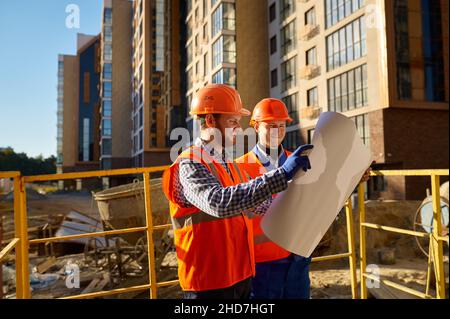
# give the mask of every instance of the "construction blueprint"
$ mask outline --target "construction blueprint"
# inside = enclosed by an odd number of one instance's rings
[[[277,196],[262,220],[262,228],[266,236],[280,246],[291,252],[306,257],[310,256],[333,222],[349,197],[355,189],[363,175],[372,163],[372,159],[370,151],[363,143],[352,120],[341,114],[333,112],[326,112],[321,114],[314,132],[312,143],[314,147],[309,156],[312,168],[309,172],[300,171],[289,184],[288,189]]]

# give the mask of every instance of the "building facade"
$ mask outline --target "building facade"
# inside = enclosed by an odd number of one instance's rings
[[[170,163],[167,132],[168,122],[168,112],[160,103],[161,97],[161,80],[165,65],[164,58],[164,0],[136,0],[133,5],[132,34],[132,99],[133,103],[132,118],[132,165],[136,167],[164,165]]]
[[[161,95],[160,104],[166,112],[168,118],[167,122],[165,135],[168,137],[168,146],[171,146],[177,142],[176,140],[170,140],[170,135],[173,129],[182,127],[187,128],[186,120],[188,108],[185,94],[186,90],[187,76],[185,72],[186,64],[186,52],[184,48],[186,41],[186,30],[185,26],[186,8],[186,2],[180,1],[165,0],[164,5],[164,70],[161,77]]]
[[[97,169],[99,164],[99,137],[98,128],[100,124],[99,110],[100,102],[99,88],[100,86],[100,36],[91,36],[79,35],[78,40],[78,49],[77,53],[79,70],[78,111],[78,160],[77,165],[85,167],[86,170],[93,169]]]
[[[97,170],[99,167],[99,144],[100,138],[98,130],[100,123],[99,111],[100,105],[100,35],[94,36],[78,34],[77,39],[77,55],[59,55],[58,60],[58,90],[57,101],[58,105],[57,118],[57,173]],[[59,188],[70,187],[75,187],[72,182],[59,183]]]
[[[74,170],[77,160],[78,136],[76,133],[78,130],[78,99],[77,95],[78,87],[78,63],[77,56],[64,55],[60,55],[58,59],[58,86],[57,103],[58,107],[57,114],[57,173],[61,173]],[[60,189],[64,188],[64,183],[60,181],[58,184]]]
[[[188,108],[195,92],[207,84],[225,84],[235,87],[239,92],[245,107],[252,110],[258,101],[268,96],[269,92],[268,84],[265,80],[268,76],[267,38],[266,9],[259,0],[188,0],[186,11],[186,41],[185,45],[186,55],[186,103]],[[192,118],[188,117],[186,121],[191,131],[195,130]],[[242,121],[244,127],[248,126],[248,118]]]
[[[188,127],[192,132],[197,129],[189,113],[190,103],[195,92],[209,83],[223,83],[233,86],[240,92],[244,106],[251,111],[259,100],[268,97],[280,98],[285,102],[294,121],[288,128],[285,145],[289,150],[311,140],[320,114],[326,111],[340,112],[353,119],[362,139],[371,150],[378,169],[447,168],[448,162],[448,2],[443,0],[193,0],[180,1],[159,0],[105,0],[101,38],[79,35],[77,56],[60,56],[58,74],[58,171],[166,165],[170,163],[169,148],[175,141],[170,141],[170,132],[177,127]],[[369,196],[393,198],[422,198],[429,181],[421,178],[391,178],[387,180],[377,177],[370,181]],[[243,118],[244,129],[249,122]]]
[[[131,150],[132,124],[131,115],[132,111],[131,82],[132,22],[132,1],[124,0],[104,0],[101,40],[101,83],[100,87],[101,103],[100,115],[101,119],[99,128],[100,140],[100,163],[101,169],[131,168]]]
[[[316,123],[321,112],[334,111],[342,113],[354,120],[361,137],[371,150],[378,169],[401,169],[440,168],[448,167],[448,55],[448,5],[447,1],[393,0],[267,0],[267,9],[269,16],[270,95],[284,100],[296,120],[290,129],[293,133],[300,127],[301,141],[311,141]],[[427,180],[418,178],[373,178],[368,195],[395,198],[423,198],[425,189],[429,184]],[[288,134],[288,144],[295,147],[298,140]],[[422,144],[425,152],[415,152]]]

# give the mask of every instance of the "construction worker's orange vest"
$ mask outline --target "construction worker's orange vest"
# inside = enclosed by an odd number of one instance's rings
[[[263,232],[260,224],[263,217],[256,215],[252,216],[255,250],[255,259],[256,263],[260,263],[282,259],[288,257],[291,253],[271,241]],[[266,170],[253,151],[248,153],[236,160],[242,172],[242,169],[249,178],[253,179],[264,174]],[[291,152],[286,151],[287,156],[291,155]]]
[[[178,260],[178,273],[181,287],[185,291],[202,291],[226,288],[255,275],[254,248],[252,222],[245,216],[241,214],[226,218],[217,218],[203,212],[196,207],[183,207],[176,199],[174,195],[175,183],[179,183],[178,178],[179,163],[181,159],[189,158],[206,166],[225,188],[247,181],[235,163],[227,164],[233,176],[230,176],[222,165],[216,161],[199,147],[192,147],[180,155],[173,165],[163,175],[163,190],[170,203],[170,212],[174,229],[174,237]]]

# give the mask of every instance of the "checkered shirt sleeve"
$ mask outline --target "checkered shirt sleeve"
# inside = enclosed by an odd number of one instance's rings
[[[215,217],[224,218],[240,214],[244,212],[248,213],[261,214],[265,213],[272,200],[272,195],[281,192],[287,188],[287,181],[284,170],[280,168],[265,174],[248,182],[224,188],[214,175],[203,164],[187,159],[182,159],[179,164],[179,174],[176,178],[174,196],[178,203],[185,207],[190,207],[194,206],[206,213]]]

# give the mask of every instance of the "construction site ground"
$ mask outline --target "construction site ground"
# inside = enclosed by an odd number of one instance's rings
[[[111,278],[108,267],[93,268],[92,261],[86,263],[86,253],[80,248],[67,246],[66,250],[71,253],[52,259],[35,250],[30,251],[30,266],[40,266],[44,274],[58,275],[58,279],[50,287],[33,290],[32,298],[57,298],[82,293],[145,284],[149,282],[146,268],[139,275],[120,278]],[[368,264],[373,263],[379,266],[381,275],[385,278],[424,292],[427,275],[427,260],[412,237],[369,230],[367,237]],[[27,198],[28,204],[28,223],[30,239],[42,237],[42,226],[49,222],[59,223],[64,216],[75,210],[100,220],[96,203],[88,192],[77,192],[41,195],[34,190],[29,190]],[[351,299],[350,278],[347,259],[342,260],[312,263],[310,272],[311,286],[311,298],[316,299]],[[367,203],[367,220],[371,222],[411,229],[415,211],[421,202],[413,201],[375,201]],[[347,251],[347,236],[345,224],[345,217],[342,213],[331,227],[313,256],[331,255]],[[176,278],[176,257],[173,248],[165,252],[158,276],[158,281],[172,280]],[[13,235],[12,213],[7,210],[12,208],[12,200],[4,197],[0,203],[0,209],[3,213],[3,241],[7,242]],[[68,261],[79,264],[81,272],[81,284],[79,289],[67,289],[65,279],[64,267]],[[178,286],[158,289],[158,298],[182,298],[182,293]],[[148,292],[135,292],[106,298],[148,298]],[[389,265],[380,263],[380,257],[386,252],[393,252],[394,258]],[[358,217],[355,209],[354,215],[355,221],[356,238],[359,238],[358,227]],[[448,279],[448,246],[445,245],[446,274]],[[5,291],[7,298],[14,298],[13,286],[9,291]],[[404,298],[415,298],[408,295],[399,293],[391,297]],[[391,292],[385,292],[385,298]]]

